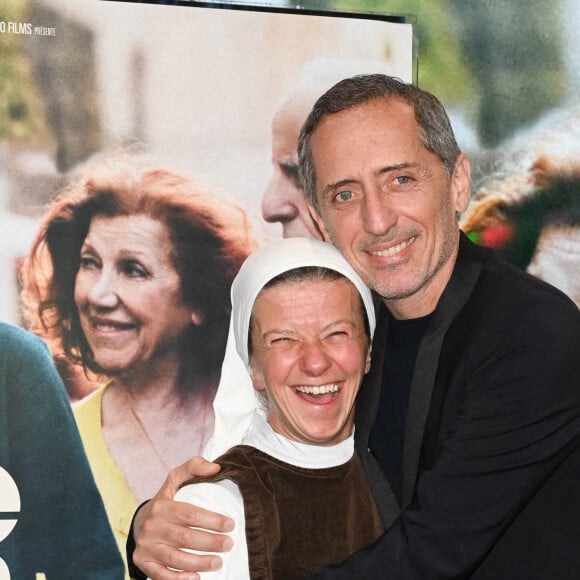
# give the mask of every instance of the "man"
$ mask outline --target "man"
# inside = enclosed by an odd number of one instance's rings
[[[387,531],[376,543],[335,569],[322,571],[320,578],[372,578],[423,579],[485,577],[486,556],[493,557],[503,538],[536,498],[580,442],[580,312],[564,294],[499,260],[491,250],[474,246],[460,233],[456,219],[469,203],[470,162],[458,149],[447,115],[435,96],[381,74],[342,80],[318,100],[300,132],[299,153],[301,179],[312,215],[326,239],[335,245],[380,299],[379,320],[372,348],[372,367],[357,400],[356,443]],[[196,577],[172,572],[164,566],[201,571],[220,565],[216,557],[187,554],[176,548],[183,545],[216,552],[228,547],[228,540],[184,525],[225,532],[233,523],[225,518],[183,507],[169,499],[189,473],[204,475],[219,468],[196,460],[171,475],[162,491],[135,518],[138,541],[134,562],[157,580]]]
[[[262,215],[265,222],[281,224],[283,237],[306,236],[320,238],[321,236],[314,221],[310,215],[298,177],[297,143],[300,129],[315,100],[323,91],[319,77],[315,85],[299,83],[277,108],[272,118],[271,129],[272,172],[262,198]],[[330,86],[339,79],[334,79],[323,88]]]

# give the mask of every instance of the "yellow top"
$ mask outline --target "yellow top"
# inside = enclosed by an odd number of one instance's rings
[[[122,473],[110,454],[103,435],[101,418],[102,400],[107,385],[96,390],[73,407],[75,417],[96,484],[102,497],[109,521],[125,564],[126,574],[126,579],[129,580],[126,561],[126,542],[132,517],[137,507],[137,502],[133,494],[130,490]]]

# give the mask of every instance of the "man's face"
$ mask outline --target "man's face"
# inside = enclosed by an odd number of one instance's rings
[[[411,318],[426,315],[433,310],[452,272],[457,250],[459,233],[455,211],[464,211],[469,201],[469,161],[461,154],[450,180],[439,158],[422,145],[412,107],[400,99],[376,100],[324,118],[313,134],[311,142],[316,175],[316,192],[320,215],[310,208],[327,240],[335,244],[371,289],[379,294],[397,318]]]
[[[295,98],[286,102],[277,110],[272,121],[272,174],[263,195],[262,204],[262,213],[264,220],[270,223],[281,222],[283,237],[302,236],[320,238],[321,235],[309,213],[302,188],[299,182],[298,175],[297,143],[301,126],[307,115],[311,105],[310,98],[305,96],[301,99]]]

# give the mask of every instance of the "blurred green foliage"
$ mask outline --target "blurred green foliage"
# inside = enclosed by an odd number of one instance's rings
[[[461,104],[467,115],[475,116],[477,112],[477,85],[472,75],[468,64],[463,57],[460,36],[456,33],[461,26],[450,9],[448,0],[306,0],[300,4],[308,8],[337,11],[401,15],[408,15],[415,18],[414,25],[415,36],[418,41],[418,83],[420,87],[437,95],[447,106]]]
[[[38,93],[34,80],[33,68],[25,49],[26,35],[8,33],[8,24],[4,33],[0,33],[0,139],[9,139],[19,142],[24,142],[30,146],[37,146],[47,144],[50,140],[50,134],[43,105]],[[0,20],[6,23],[13,22],[28,22],[29,0],[0,0]]]
[[[482,144],[491,147],[499,144],[519,128],[532,124],[547,111],[559,105],[564,98],[566,81],[562,41],[562,6],[560,0],[449,0],[449,4],[456,14],[461,26],[455,33],[461,36],[465,57],[478,83],[479,105],[477,128]]]
[[[565,79],[562,54],[560,0],[298,0],[286,2],[288,6],[334,11],[408,15],[415,17],[415,33],[418,43],[418,85],[437,95],[446,106],[460,109],[475,128],[483,145],[492,148],[512,135],[519,128],[531,124],[549,109],[558,106],[565,92]],[[44,108],[38,93],[31,64],[25,50],[25,36],[0,33],[0,138],[20,139],[30,144],[45,143],[51,138]],[[0,0],[0,21],[25,21],[28,8],[33,0]]]
[[[384,13],[416,16],[415,35],[418,40],[419,57],[418,76],[418,86],[435,94],[448,104],[474,102],[477,93],[475,84],[468,66],[462,56],[462,50],[457,32],[459,24],[450,10],[446,0],[340,0],[332,3],[337,9]]]
[[[494,147],[512,135],[517,129],[534,123],[543,113],[559,105],[565,93],[565,78],[562,54],[561,24],[562,20],[560,0],[303,0],[299,2],[287,2],[288,6],[300,5],[305,8],[335,11],[393,14],[408,14],[416,16],[415,34],[418,41],[419,55],[418,80],[419,86],[437,95],[446,106],[459,108],[475,128],[483,146]]]

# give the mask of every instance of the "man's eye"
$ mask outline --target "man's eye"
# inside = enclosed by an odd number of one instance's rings
[[[297,164],[287,163],[281,163],[280,167],[285,176],[292,181],[297,188],[301,189],[301,185],[300,183]]]
[[[410,182],[410,177],[405,175],[403,175],[395,178],[395,182],[400,185],[404,185]]]
[[[350,200],[353,196],[353,192],[349,190],[345,190],[338,192],[335,196],[335,200],[339,202],[345,202]]]

